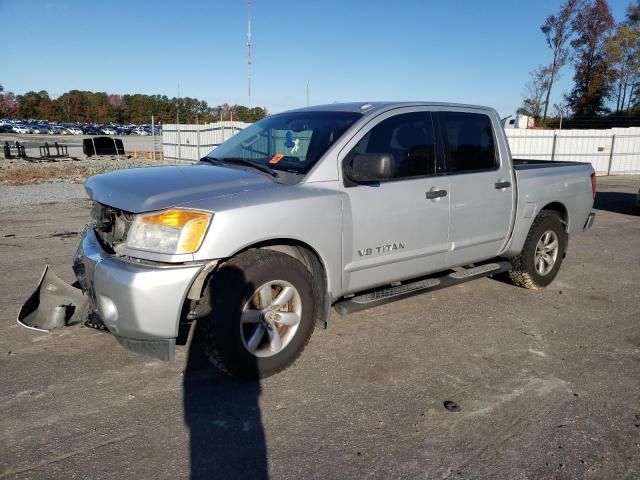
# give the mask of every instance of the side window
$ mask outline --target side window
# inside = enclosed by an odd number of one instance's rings
[[[442,112],[439,116],[444,145],[445,157],[448,172],[455,173],[497,169],[498,165],[491,121],[487,115],[482,114],[459,112]]]
[[[346,157],[345,161],[348,165],[353,159],[355,155],[377,153],[391,154],[395,160],[394,179],[431,175],[435,173],[435,154],[434,137],[431,116],[430,112],[416,112],[393,116],[381,122],[370,130],[358,143]]]

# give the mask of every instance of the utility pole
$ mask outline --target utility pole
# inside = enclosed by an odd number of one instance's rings
[[[306,105],[309,106],[310,104],[310,85],[309,81],[307,81],[306,96]]]
[[[154,115],[151,115],[151,127],[152,135],[153,155],[153,159],[155,162],[156,158],[156,154],[155,135],[155,122]]]
[[[251,109],[251,76],[252,54],[252,39],[251,34],[252,0],[247,0],[248,16],[248,21],[247,44],[247,64],[248,86],[248,108]]]
[[[563,111],[562,107],[558,104],[554,104],[554,107],[559,114],[560,115],[559,128],[560,132],[562,129],[563,115]]]
[[[559,129],[561,132],[562,127],[563,113],[564,112],[560,111],[560,116]]]

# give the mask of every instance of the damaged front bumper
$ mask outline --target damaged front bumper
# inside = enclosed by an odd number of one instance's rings
[[[92,229],[87,228],[73,260],[73,267],[81,290],[67,285],[46,269],[38,288],[22,308],[17,321],[25,327],[46,330],[81,322],[80,317],[91,312],[99,317],[105,326],[125,348],[151,357],[169,360],[173,358],[175,351],[175,342],[186,297],[192,284],[205,266],[201,264],[173,265],[131,261],[109,254],[102,249]]]

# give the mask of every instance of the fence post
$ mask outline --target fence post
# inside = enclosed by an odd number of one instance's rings
[[[177,132],[177,143],[178,141],[177,149],[177,153],[178,161],[182,160],[181,159],[181,141],[180,128],[180,124],[178,123],[176,124]]]
[[[554,161],[555,159],[555,154],[557,138],[557,134],[554,130],[553,142],[552,146],[551,161]]]
[[[612,136],[611,145],[611,149],[609,158],[609,162],[607,170],[607,175],[608,177],[611,173],[612,163],[614,154],[615,142],[616,135],[614,133]]]
[[[200,138],[200,130],[199,119],[198,122],[196,126],[197,138],[197,156],[196,160],[198,160],[201,158],[200,147],[201,143]]]

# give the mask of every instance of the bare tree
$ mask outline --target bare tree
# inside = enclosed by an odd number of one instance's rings
[[[548,91],[552,76],[552,67],[540,65],[534,70],[530,72],[531,79],[525,86],[525,97],[522,106],[518,109],[517,113],[534,117],[539,122],[543,111],[547,112],[547,105],[544,100],[544,96]]]
[[[549,79],[546,91],[546,97],[544,103],[544,109],[542,117],[542,126],[546,121],[551,91],[560,69],[567,63],[568,57],[567,43],[571,34],[571,22],[575,11],[580,6],[581,0],[567,0],[565,4],[561,7],[557,15],[551,15],[547,17],[544,23],[541,27],[541,30],[545,36],[546,41],[553,54],[553,60],[549,67]]]
[[[612,68],[612,76],[617,88],[611,92],[612,98],[616,98],[616,113],[624,111],[633,91],[633,87],[637,80],[640,70],[640,30],[637,25],[625,22],[618,25],[616,33],[607,40],[606,48],[608,58]]]
[[[626,93],[626,87],[629,86],[629,94],[626,107],[626,114],[637,103],[638,93],[638,88],[640,81],[640,0],[636,0],[635,3],[630,4],[627,8],[625,25],[630,29],[635,40],[631,45],[630,52],[628,59],[628,74],[629,80],[622,92]],[[619,110],[625,110],[624,97]]]

